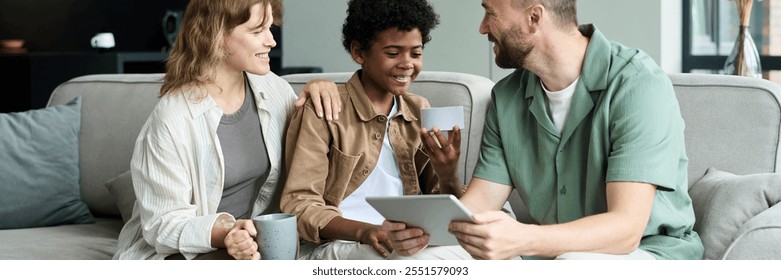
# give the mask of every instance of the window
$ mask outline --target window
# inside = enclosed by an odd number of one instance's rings
[[[684,36],[682,72],[703,73],[723,73],[724,62],[732,49],[738,33],[738,18],[736,4],[730,0],[683,0],[683,32]],[[750,32],[759,51],[764,78],[781,83],[781,0],[754,0],[750,24]]]

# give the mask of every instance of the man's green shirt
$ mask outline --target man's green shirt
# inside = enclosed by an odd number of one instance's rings
[[[607,40],[593,25],[583,25],[580,30],[590,40],[581,74],[566,121],[560,134],[547,114],[545,95],[538,76],[521,68],[495,85],[486,118],[486,124],[480,157],[474,173],[475,177],[512,186],[517,190],[533,218],[540,224],[554,224],[568,222],[607,211],[606,194],[606,182],[621,181],[650,183],[657,186],[653,207],[640,247],[660,259],[702,259],[703,247],[698,235],[693,229],[695,219],[690,197],[687,191],[687,161],[684,142],[684,125],[672,85],[668,77],[650,57],[641,51]]]

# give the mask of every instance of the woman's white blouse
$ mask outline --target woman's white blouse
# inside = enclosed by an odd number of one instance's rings
[[[183,92],[162,97],[143,127],[136,141],[131,163],[132,180],[137,199],[135,203],[132,216],[122,230],[115,259],[162,259],[171,254],[182,253],[187,259],[215,250],[211,245],[211,229],[220,213],[216,213],[222,194],[224,178],[224,160],[217,133],[217,128],[223,113],[210,96],[197,103],[193,92]],[[282,171],[282,143],[289,116],[294,109],[295,93],[287,82],[273,73],[262,76],[247,74],[258,108],[259,116],[271,166],[268,178],[263,184],[253,206],[252,217],[264,212],[279,212],[278,197],[284,182]]]

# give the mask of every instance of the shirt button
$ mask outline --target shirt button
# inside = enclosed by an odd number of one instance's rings
[[[374,137],[377,141],[378,140],[382,138],[382,135],[379,133],[375,133]]]
[[[562,194],[562,195],[566,194],[566,186],[562,186],[562,188],[560,190],[560,194]]]
[[[369,174],[369,170],[368,169],[364,169],[362,172],[363,175],[365,176]]]
[[[384,116],[380,116],[378,119],[379,122],[386,122],[387,120],[388,119]]]

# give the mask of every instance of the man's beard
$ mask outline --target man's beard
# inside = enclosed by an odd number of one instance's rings
[[[499,35],[502,37],[498,40],[490,34],[489,38],[498,48],[496,55],[495,62],[500,68],[509,69],[515,68],[516,69],[523,68],[527,58],[534,47],[528,42],[524,42],[519,38],[512,38],[510,43],[506,36],[501,36],[504,34],[520,34],[513,29],[512,29]]]

